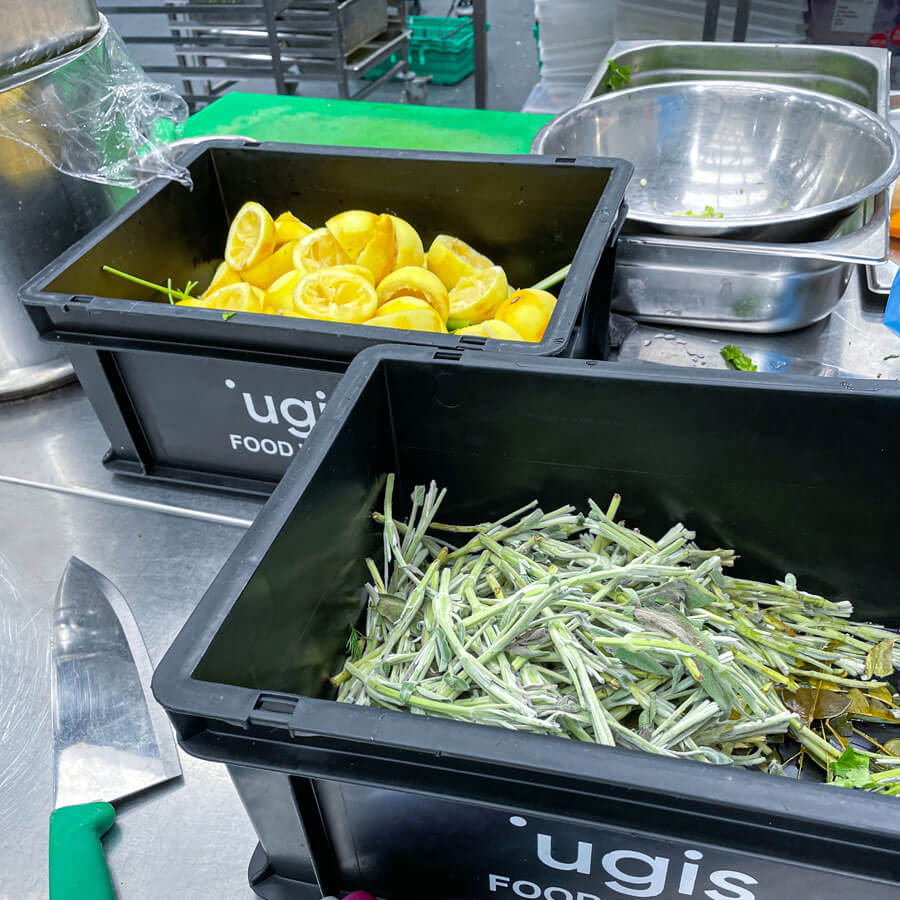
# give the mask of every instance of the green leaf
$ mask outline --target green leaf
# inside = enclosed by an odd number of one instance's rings
[[[607,88],[612,91],[618,90],[630,85],[631,77],[630,67],[620,65],[611,60],[607,60],[607,68],[601,80],[601,87]]]
[[[856,750],[852,746],[848,746],[839,758],[830,764],[830,768],[834,783],[840,786],[852,788],[862,788],[869,784],[872,780],[869,768],[869,758]]]
[[[639,728],[652,728],[656,718],[657,710],[657,696],[655,692],[650,694],[649,705],[642,710],[639,716]]]
[[[727,585],[726,579],[720,568],[714,568],[709,573],[710,580],[718,587],[723,588]]]
[[[703,690],[719,707],[725,714],[730,714],[735,704],[734,694],[730,686],[708,663],[701,661],[697,664],[702,676],[700,685]]]
[[[439,672],[445,672],[452,658],[452,654],[446,637],[439,626],[434,632],[435,650],[435,660]]]
[[[417,685],[413,682],[403,682],[400,687],[399,693],[400,695],[400,703],[407,704],[411,696],[415,693]]]
[[[223,312],[222,317],[223,321],[229,321],[232,317],[236,315],[236,311]]]
[[[682,643],[700,648],[709,652],[715,652],[714,647],[710,639],[695,628],[691,621],[678,610],[671,606],[665,607],[645,607],[636,608],[634,614],[635,621],[640,623],[650,630],[670,635]]]
[[[624,647],[620,646],[614,649],[614,654],[619,660],[627,665],[645,672],[666,676],[669,674],[667,669],[657,660],[650,654],[645,652],[630,650]]]
[[[638,728],[642,730],[649,729],[652,723],[652,720],[648,709],[644,708],[639,715],[638,720]]]
[[[394,625],[399,620],[406,606],[406,602],[404,598],[396,595],[384,593],[379,593],[376,606],[379,615],[386,619]]]
[[[729,368],[742,371],[757,371],[757,366],[737,346],[728,344],[719,351]]]
[[[652,598],[655,602],[665,604],[678,606],[685,600],[687,591],[685,583],[681,580],[673,580],[659,586],[655,591]]]
[[[891,675],[894,670],[892,655],[894,643],[898,638],[888,638],[880,642],[870,649],[866,656],[865,668],[867,677],[886,677]]]
[[[689,609],[695,609],[705,607],[715,602],[716,597],[692,581],[685,581],[686,595],[686,604]]]
[[[469,684],[467,680],[460,676],[449,673],[446,673],[443,677],[443,682],[452,690],[458,692],[464,692],[469,688]]]

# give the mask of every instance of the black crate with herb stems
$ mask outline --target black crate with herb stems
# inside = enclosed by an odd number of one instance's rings
[[[19,294],[43,338],[63,344],[112,444],[104,463],[115,472],[268,494],[300,447],[351,359],[361,350],[379,343],[424,344],[452,353],[468,347],[516,355],[605,356],[615,242],[625,217],[624,192],[632,171],[629,163],[614,159],[452,154],[396,150],[332,148],[213,139],[190,149],[185,159],[194,181],[192,192],[172,182],[152,185],[26,284]],[[204,287],[221,256],[231,218],[248,199],[258,201],[276,214],[286,208],[305,221],[319,224],[340,211],[357,208],[399,214],[419,230],[426,247],[438,233],[456,234],[504,267],[513,285],[530,286],[571,262],[572,268],[557,290],[558,303],[542,341],[534,344],[244,313],[174,306],[162,295],[102,271],[105,264],[154,283],[181,286],[194,279]]]
[[[628,523],[655,537],[680,520],[696,532],[700,547],[736,547],[738,576],[770,581],[792,571],[801,587],[855,606],[854,618],[895,629],[900,623],[896,594],[900,565],[894,546],[900,487],[895,471],[900,452],[900,388],[861,382],[729,372],[704,373],[555,358],[507,359],[497,354],[466,352],[451,360],[431,348],[369,349],[352,364],[305,448],[222,570],[156,670],[152,690],[171,717],[185,752],[226,764],[261,840],[250,867],[250,882],[261,897],[305,896],[317,879],[324,895],[361,888],[391,900],[489,900],[522,897],[591,900],[636,896],[705,900],[793,900],[797,897],[889,899],[900,891],[900,799],[707,763],[387,709],[336,702],[330,679],[343,668],[351,626],[365,630],[367,557],[383,565],[382,528],[371,515],[382,508],[386,476],[395,472],[394,518],[404,520],[413,488],[433,480],[447,489],[441,523],[488,522],[536,497],[545,511],[620,494]]]

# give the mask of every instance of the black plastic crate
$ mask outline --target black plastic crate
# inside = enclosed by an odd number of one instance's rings
[[[316,897],[316,878],[325,894],[364,888],[387,900],[479,900],[539,896],[548,900],[608,900],[621,896],[734,900],[886,900],[900,895],[900,808],[896,800],[823,785],[555,738],[335,702],[327,681],[342,665],[349,628],[364,612],[365,557],[381,558],[381,532],[368,515],[380,505],[386,472],[396,472],[395,513],[414,485],[433,479],[448,489],[442,521],[486,521],[535,497],[545,509],[621,492],[630,520],[660,534],[677,520],[696,530],[701,546],[731,546],[741,553],[739,573],[771,579],[793,571],[804,588],[853,602],[857,618],[900,626],[896,514],[900,501],[900,388],[878,383],[721,372],[698,373],[546,358],[510,362],[496,354],[470,353],[449,361],[426,349],[379,348],[362,354],[350,368],[316,430],[161,662],[153,681],[154,694],[169,712],[186,752],[227,765],[261,841],[250,867],[250,882],[263,898]]]
[[[104,463],[116,472],[262,492],[271,490],[304,439],[352,357],[374,344],[429,345],[452,353],[468,347],[505,353],[605,358],[615,242],[626,213],[622,198],[632,170],[628,162],[611,159],[428,153],[396,150],[328,148],[212,139],[194,146],[185,158],[195,183],[192,193],[175,183],[159,183],[144,192],[22,287],[21,297],[42,337],[64,345],[112,444]],[[414,223],[427,247],[438,233],[458,234],[505,268],[512,284],[526,287],[571,262],[572,269],[560,288],[557,307],[541,343],[528,344],[241,313],[224,322],[220,311],[171,306],[163,296],[102,272],[104,263],[156,283],[208,280],[222,253],[231,217],[250,198],[277,213],[286,208],[316,225],[344,209],[390,210]]]

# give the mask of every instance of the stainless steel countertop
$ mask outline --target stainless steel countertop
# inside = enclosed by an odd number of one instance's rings
[[[22,900],[47,896],[47,823],[52,804],[52,775],[49,652],[52,604],[58,580],[70,555],[77,555],[111,579],[123,593],[140,626],[152,663],[156,664],[262,504],[258,500],[151,484],[110,475],[99,463],[108,443],[80,387],[72,386],[25,401],[0,404],[0,899]],[[123,806],[104,844],[119,898],[253,898],[245,872],[257,838],[223,767],[180,754],[184,778]],[[16,599],[8,601],[11,584]]]

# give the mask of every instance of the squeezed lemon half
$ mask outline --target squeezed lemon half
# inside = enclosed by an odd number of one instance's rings
[[[319,228],[311,232],[299,241],[294,250],[293,255],[294,267],[309,272],[352,262],[338,242],[326,228]]]
[[[290,241],[283,244],[272,254],[241,273],[243,280],[261,289],[267,289],[277,280],[295,268],[293,260],[293,255],[297,245],[298,241]]]
[[[222,287],[242,281],[240,273],[231,268],[227,262],[222,262],[217,268],[208,287],[200,296],[202,300]]]
[[[426,259],[428,269],[439,277],[448,290],[452,290],[462,277],[471,275],[478,271],[494,266],[491,260],[460,239],[449,235],[441,234],[436,237],[429,248]]]
[[[275,225],[271,216],[261,204],[252,201],[244,204],[232,222],[227,238],[225,252],[225,262],[237,272],[242,272],[273,253],[276,243]]]
[[[539,342],[543,337],[557,302],[555,296],[547,291],[531,289],[522,289],[515,292],[502,302],[494,314],[495,318],[510,325],[526,340],[532,342]]]
[[[507,281],[503,269],[497,265],[461,277],[449,294],[450,304],[448,326],[451,330],[477,324],[493,317],[494,312],[507,297]]]
[[[306,317],[330,321],[350,323],[363,323],[374,314],[378,305],[375,290],[370,281],[361,275],[342,267],[335,267],[311,272],[300,279],[294,288],[293,295],[294,309]]]
[[[296,285],[306,273],[295,269],[281,276],[267,289],[264,303],[265,311],[270,313],[287,312],[293,313],[295,309],[293,301],[293,292]]]
[[[300,240],[313,230],[310,226],[304,223],[290,212],[287,211],[280,214],[274,221],[276,236],[276,243],[280,245],[287,242]]]
[[[472,335],[490,338],[508,340],[523,340],[523,338],[513,327],[502,321],[495,319],[491,319],[480,323],[462,328],[452,332],[457,335]]]
[[[403,296],[418,297],[432,306],[445,323],[449,314],[449,297],[447,289],[437,276],[423,267],[407,266],[396,270],[388,275],[378,284],[377,293],[380,306],[398,297]]]
[[[366,324],[381,327],[387,327],[439,333],[446,333],[446,328],[443,321],[437,312],[428,302],[417,297],[409,297],[401,296],[386,303],[378,309],[377,315],[367,320]]]
[[[263,306],[265,295],[263,291],[245,282],[222,287],[205,299],[204,305],[210,308],[243,312],[250,312],[259,313],[263,312]]]

